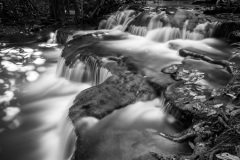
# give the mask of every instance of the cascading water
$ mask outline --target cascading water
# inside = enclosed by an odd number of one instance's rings
[[[58,43],[57,39],[58,31],[57,29],[55,32],[56,33],[50,33],[50,39],[46,42],[49,43],[53,43],[54,44]]]
[[[135,11],[131,10],[118,11],[110,16],[107,20],[102,20],[99,25],[98,30],[117,30],[126,31],[134,35],[142,36],[155,41],[162,42],[167,42],[168,40],[181,39],[197,40],[201,40],[205,38],[209,38],[217,35],[215,31],[220,26],[218,22],[210,22],[206,21],[203,23],[201,19],[196,17],[195,14],[189,11],[185,11],[178,9],[175,13],[175,15],[167,14],[166,11],[149,12],[145,12],[137,14]],[[58,30],[57,30],[50,40],[53,43],[59,43],[64,44],[71,40],[74,35],[78,35],[78,31],[61,31],[60,34]],[[178,14],[183,17],[179,22],[179,18]]]
[[[179,29],[180,28],[163,27],[165,28],[161,28],[149,31],[147,35],[146,34],[146,38],[147,38],[154,41],[161,42],[166,42],[170,40],[179,39],[181,38],[181,33]]]
[[[118,26],[121,26],[121,31],[125,31],[129,24],[134,20],[135,16],[135,11],[131,10],[126,10],[121,12],[119,11],[110,16],[106,21],[102,21],[99,26],[99,29],[112,29]]]
[[[155,129],[167,133],[176,133],[177,129],[172,127],[171,128],[169,124],[175,123],[174,120],[163,112],[163,103],[161,99],[156,99],[146,102],[138,102],[131,105],[125,107],[124,109],[116,110],[101,120],[97,119],[93,117],[87,117],[81,118],[76,122],[75,126],[80,130],[83,141],[80,145],[85,155],[80,158],[85,159],[104,160],[108,159],[117,160],[131,160],[146,155],[149,151],[155,152],[159,152],[168,154],[173,153],[180,154],[184,153],[187,154],[191,152],[190,147],[186,143],[180,144],[173,142],[161,137],[152,135]]]
[[[163,21],[163,19],[167,19],[167,17],[165,13],[163,12],[159,14],[157,14],[151,18],[151,19],[148,25],[148,29],[149,31],[152,30],[159,28],[166,27],[165,25],[167,25],[166,23],[164,26]]]
[[[172,107],[166,107],[160,103],[158,98],[152,101],[152,96],[148,95],[144,100],[148,102],[136,102],[133,100],[130,105],[122,106],[121,104],[112,110],[111,106],[117,105],[120,102],[116,100],[114,92],[120,92],[123,97],[128,91],[121,93],[117,87],[126,77],[117,81],[119,75],[118,68],[115,70],[108,66],[114,75],[101,84],[84,91],[79,94],[69,112],[69,115],[75,127],[75,131],[78,135],[77,148],[74,154],[76,159],[84,159],[88,160],[93,159],[112,159],[117,160],[138,158],[150,152],[160,152],[166,154],[187,154],[191,153],[190,147],[185,144],[177,144],[163,138],[155,137],[153,133],[157,131],[173,134],[179,131],[175,127],[173,123],[177,120],[166,113],[172,111]],[[72,75],[72,69],[78,68],[76,64],[83,62],[88,65],[91,71],[86,73],[88,75],[94,74],[93,77],[97,77],[96,67],[100,68],[97,60],[104,62],[102,59],[114,60],[114,62],[110,61],[110,63],[121,65],[121,63],[126,63],[129,71],[122,70],[127,75],[132,73],[130,72],[138,73],[155,82],[162,83],[161,80],[166,83],[164,76],[160,71],[171,64],[179,64],[183,63],[199,75],[204,75],[198,85],[212,89],[218,86],[223,86],[227,84],[231,76],[221,65],[215,64],[211,64],[211,58],[216,59],[228,59],[231,54],[228,50],[224,51],[221,47],[225,47],[223,42],[220,46],[220,42],[213,39],[206,39],[198,41],[180,39],[182,35],[177,32],[171,37],[179,36],[179,39],[169,38],[163,39],[164,43],[155,42],[151,39],[144,37],[136,36],[119,31],[114,31],[98,32],[73,39],[67,43],[66,47],[62,54],[61,64],[65,64],[62,68],[68,66],[72,67],[69,72],[64,69],[60,69],[60,75],[62,72],[66,76]],[[200,55],[200,57],[207,56],[207,62],[199,59],[185,59],[179,55],[179,49],[189,49]],[[99,99],[99,93],[107,97],[111,107],[104,105],[107,103],[105,99]],[[136,86],[131,86],[131,83],[127,83],[130,93]],[[178,113],[171,113],[176,117],[180,117]],[[107,87],[110,93],[105,93]],[[115,85],[108,85],[112,82]],[[188,73],[188,69],[183,71]],[[129,80],[134,83],[134,79]],[[96,92],[91,93],[92,89]],[[153,124],[158,124],[158,127]]]
[[[188,22],[191,20],[192,22],[191,16],[188,18],[187,16],[190,14],[194,14],[189,11],[183,11],[181,10],[176,12],[176,15],[180,13],[186,17],[183,23],[178,25],[178,27],[175,26],[175,22],[178,17],[176,16],[172,18],[172,15],[167,15],[165,10],[159,13],[152,12],[142,13],[145,14],[149,14],[150,21],[149,19],[146,26],[146,17],[139,14],[137,16],[129,17],[133,12],[132,10],[128,10],[121,12],[116,13],[118,14],[112,16],[100,24],[99,29],[118,29],[122,31],[126,31],[134,35],[142,36],[146,36],[151,39],[157,41],[161,42],[165,42],[169,40],[178,39],[203,40],[201,39],[212,37],[214,31],[217,25],[217,22],[206,22],[204,23],[194,22],[195,24]],[[137,20],[138,25],[134,25],[134,21]],[[120,25],[124,27],[115,27]],[[192,28],[192,26],[196,26]],[[140,21],[139,17],[140,15]]]
[[[58,62],[57,72],[57,76],[62,77],[60,76],[64,77],[69,80],[76,82],[90,83],[91,85],[95,85],[100,84],[106,80],[106,79],[112,75],[108,70],[104,68],[99,66],[97,60],[93,58],[89,57],[88,57],[83,61],[77,60],[71,67],[67,67],[65,64],[65,60],[64,58],[60,58],[60,59]]]
[[[170,40],[179,39],[199,40],[201,40],[205,38],[211,37],[211,36],[213,32],[213,28],[208,28],[211,24],[210,25],[207,21],[206,23],[197,25],[193,32],[187,30],[188,20],[184,23],[182,30],[178,28],[172,27],[165,27],[152,30],[147,33],[146,37],[152,40],[160,42],[166,42]]]
[[[128,29],[128,32],[134,35],[143,36],[143,37],[147,35],[148,29],[147,31],[147,27],[140,27],[142,26],[138,27],[140,26],[130,25]]]
[[[213,23],[207,22],[196,25],[196,27],[192,30],[194,31],[189,31],[188,28],[189,24],[189,20],[186,20],[181,28],[171,27],[172,26],[162,27],[161,24],[156,24],[157,26],[159,25],[160,27],[152,27],[155,29],[150,30],[146,36],[146,37],[155,41],[162,42],[166,42],[170,40],[179,39],[199,40],[203,40],[201,39],[212,37],[214,30],[216,26],[217,22],[211,22]],[[155,26],[155,25],[150,23],[150,26]]]
[[[189,20],[185,19],[182,26],[178,27],[170,24],[170,20],[164,12],[152,16],[148,24],[140,26],[131,24],[136,17],[134,11],[124,11],[112,16],[106,21],[101,24],[99,28],[127,31],[134,35],[140,35],[141,37],[125,34],[112,32],[108,30],[103,30],[99,31],[99,36],[92,31],[76,31],[62,34],[58,31],[51,35],[50,43],[59,43],[66,44],[66,48],[71,47],[76,37],[80,37],[84,35],[90,35],[90,38],[75,44],[77,47],[67,51],[59,59],[57,68],[48,68],[46,73],[41,76],[39,80],[29,85],[25,88],[28,92],[23,102],[22,115],[26,116],[22,118],[23,124],[16,132],[21,133],[17,135],[10,132],[6,132],[1,140],[1,145],[6,152],[12,159],[27,160],[35,159],[44,160],[66,160],[71,156],[76,138],[72,131],[73,127],[67,119],[67,111],[77,93],[85,89],[95,85],[101,84],[112,75],[109,70],[104,67],[96,57],[90,55],[98,54],[101,57],[115,55],[114,60],[121,65],[121,58],[134,64],[133,68],[138,70],[148,78],[152,78],[157,75],[156,82],[165,81],[163,73],[159,72],[165,67],[172,63],[180,64],[183,59],[178,53],[179,49],[186,48],[190,48],[195,51],[213,58],[226,59],[229,57],[228,52],[224,44],[212,39],[205,39],[203,38],[210,37],[215,27],[215,23],[208,22],[195,25],[191,30],[189,29],[191,25]],[[163,104],[162,99],[156,99],[152,100],[151,96],[147,95],[146,102],[133,102],[124,108],[115,110],[102,119],[98,119],[95,117],[79,117],[74,127],[81,128],[82,136],[86,139],[82,144],[88,155],[88,159],[106,160],[133,159],[151,151],[158,152],[169,152],[179,154],[192,152],[187,144],[181,145],[151,134],[155,130],[161,131],[172,134],[178,131],[173,124],[180,113],[171,113],[174,117],[166,114],[172,111],[171,106]],[[216,83],[218,85],[225,85],[228,80],[228,73],[224,71],[222,66],[210,64],[199,60],[190,60],[185,62],[201,71],[206,73],[203,83],[208,84]],[[24,128],[32,129],[27,134],[23,134]],[[58,78],[53,76],[56,69]],[[14,141],[9,141],[4,137],[9,137]],[[12,151],[16,152],[16,156],[11,154]],[[65,80],[58,77],[64,77],[70,81]],[[30,139],[31,143],[25,143]],[[69,66],[69,59],[72,60]],[[26,144],[23,148],[21,144]],[[101,105],[99,101],[99,109]]]

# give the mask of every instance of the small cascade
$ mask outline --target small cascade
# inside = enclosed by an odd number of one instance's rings
[[[57,29],[54,34],[53,41],[52,43],[57,43],[57,39],[58,31]]]
[[[66,43],[71,40],[75,32],[75,30],[71,29],[67,29],[61,28],[63,29],[59,29],[54,32],[56,33],[51,33],[50,38],[48,41],[48,43],[56,44],[56,43],[64,45]]]
[[[146,38],[152,40],[159,42],[167,42],[167,41],[181,38],[181,32],[179,28],[165,27],[164,28],[160,28],[152,30],[147,33]]]
[[[202,24],[198,24],[194,29],[195,30],[191,31],[187,30],[189,21],[187,21],[189,20],[185,21],[183,26],[182,29],[171,27],[165,27],[152,30],[148,31],[147,35],[145,36],[149,39],[160,42],[166,42],[170,40],[179,39],[198,40],[202,40],[206,38],[212,37],[214,30],[216,26],[216,23],[211,23],[207,22]]]
[[[146,36],[148,31],[147,28],[147,27],[136,26],[134,25],[130,25],[128,29],[128,32],[132,34],[133,35],[141,36],[145,37]]]
[[[189,22],[190,21],[186,20],[183,25],[182,32],[182,39],[186,39],[187,31],[187,27],[189,23]]]
[[[166,27],[166,26],[170,26],[168,17],[167,16],[165,13],[166,12],[161,12],[160,14],[156,14],[156,15],[152,17],[148,25],[148,29],[149,31],[152,30],[159,28]]]
[[[145,11],[138,15],[133,22],[128,28],[128,32],[134,35],[143,36],[143,37],[147,35],[147,32],[155,29],[162,28],[168,26],[170,26],[168,17],[166,16],[165,12],[163,12],[159,14],[157,14],[154,12]]]
[[[211,22],[213,23],[207,22],[200,24],[197,25],[191,33],[191,31],[187,31],[188,22],[187,21],[184,25],[183,29],[183,33],[184,33],[182,38],[184,39],[195,40],[204,40],[202,39],[213,37],[214,30],[216,29],[217,23],[218,22]]]
[[[106,79],[112,75],[108,70],[100,66],[99,65],[97,61],[97,60],[90,56],[88,57],[82,61],[78,60],[72,65],[70,66],[66,66],[65,64],[65,60],[64,58],[60,58],[58,62],[57,72],[57,76],[62,77],[64,77],[69,80],[76,82],[90,83],[91,85],[95,85],[103,83]]]
[[[122,26],[120,30],[123,31],[125,31],[129,24],[134,20],[135,16],[135,11],[133,10],[124,10],[126,11],[119,12],[119,11],[112,15],[106,20],[103,20],[100,24],[98,28],[101,29],[112,29],[117,26]]]
[[[50,39],[46,42],[49,43],[53,44],[57,43],[57,38],[58,30],[56,30],[54,34],[53,32],[51,33],[50,34]]]
[[[212,22],[211,25],[210,32],[209,30],[210,36],[210,37],[214,37],[214,33],[219,23],[220,22],[215,21],[217,22]]]
[[[159,21],[156,23],[151,23],[151,21],[148,27],[148,30],[154,30],[152,29],[162,28],[163,27],[163,23]]]
[[[196,28],[199,28],[197,27],[202,25],[199,25],[195,28],[193,32],[187,30],[189,24],[189,20],[186,20],[183,25],[182,34],[181,38],[183,39],[196,40],[201,40],[205,38],[203,34],[199,33],[198,33]]]
[[[218,35],[219,28],[224,28],[225,30],[224,25],[220,25],[216,22],[208,22],[202,23],[195,17],[197,19],[192,20],[191,17],[187,17],[189,13],[179,10],[179,13],[183,14],[182,17],[186,16],[185,20],[180,22],[176,19],[177,17],[172,18],[166,14],[166,11],[162,11],[161,13],[145,11],[136,15],[135,11],[131,10],[126,10],[124,11],[119,11],[112,15],[106,20],[102,20],[99,25],[98,29],[104,29],[117,30],[126,31],[134,35],[146,37],[155,41],[161,42],[165,42],[169,40],[179,39],[200,40]]]
[[[203,34],[200,33],[187,31],[185,36],[184,39],[195,40],[201,40],[205,38]]]

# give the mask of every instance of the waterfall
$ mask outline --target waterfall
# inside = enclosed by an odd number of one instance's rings
[[[65,63],[65,59],[61,57],[58,62],[57,72],[57,76],[62,77],[64,77],[69,80],[76,82],[90,83],[91,85],[95,85],[100,84],[106,80],[106,79],[112,75],[108,70],[100,66],[95,58],[94,58],[90,56],[84,60],[82,61],[78,60],[71,66],[66,66]]]
[[[142,37],[146,36],[148,31],[147,32],[147,27],[144,27],[132,25],[130,26],[129,27],[128,32],[134,35],[142,36]]]
[[[123,11],[118,11],[110,16],[107,20],[102,20],[99,24],[98,29],[104,30],[117,30],[126,31],[134,35],[145,37],[152,40],[160,42],[166,42],[169,40],[179,39],[200,40],[211,37],[215,36],[219,36],[219,31],[222,27],[226,30],[224,25],[220,25],[219,23],[215,22],[211,22],[199,23],[195,24],[195,28],[190,29],[193,26],[188,18],[181,24],[180,22],[177,27],[171,23],[175,23],[177,17],[170,18],[166,13],[166,10],[159,13],[155,12],[145,11],[137,15],[134,10],[125,10]],[[64,44],[72,40],[76,32],[61,29],[62,30],[56,30],[55,34],[51,36],[50,43],[57,43]]]
[[[54,32],[50,33],[50,39],[46,42],[49,43],[53,44],[57,43],[57,38],[58,30],[57,30],[53,33]]]
[[[66,41],[70,41],[66,46],[61,58],[58,60],[57,75],[60,77],[64,77],[70,81],[88,83],[93,86],[103,83],[106,79],[112,75],[99,61],[102,57],[115,58],[124,57],[130,64],[134,64],[135,69],[147,77],[154,77],[165,67],[171,64],[180,64],[184,59],[178,54],[178,50],[182,48],[190,48],[198,53],[212,57],[227,57],[226,53],[221,51],[218,47],[209,44],[216,44],[215,40],[209,39],[204,39],[212,36],[217,24],[208,22],[202,23],[197,22],[193,25],[191,21],[187,18],[176,24],[170,23],[170,18],[164,13],[153,15],[149,21],[148,25],[144,24],[142,25],[134,23],[135,11],[127,10],[129,11],[118,12],[111,16],[106,20],[101,21],[99,25],[99,29],[119,30],[126,31],[133,35],[127,34],[123,32],[109,31],[105,33],[92,31],[81,32],[75,32],[75,35],[83,36],[79,38],[70,35]],[[164,128],[166,124],[175,122],[181,115],[180,111],[171,106],[171,105],[157,99],[149,102],[137,102],[129,105],[121,109],[116,110],[100,120],[95,117],[81,117],[77,115],[79,119],[74,125],[85,139],[82,143],[77,142],[86,152],[93,159],[107,159],[112,156],[116,157],[120,159],[125,154],[132,153],[121,159],[129,159],[137,149],[137,155],[142,154],[140,151],[150,149],[154,150],[155,146],[147,142],[159,143],[152,136],[143,136],[141,130],[136,132],[131,130],[136,126],[143,130],[155,123],[163,126],[155,126],[152,128],[158,131]],[[210,75],[205,77],[204,83],[209,84],[216,83],[223,84],[228,81],[228,78],[224,79],[218,77],[226,77],[227,73],[217,65],[211,64],[201,60],[186,60],[192,67]],[[130,142],[137,143],[145,145],[143,150],[140,145],[128,147]],[[163,147],[165,144],[154,144],[157,146]],[[130,137],[140,137],[135,140]],[[119,144],[123,147],[118,148]],[[167,113],[172,115],[168,117]],[[146,137],[149,139],[145,142]],[[97,98],[92,96],[94,100]],[[78,110],[73,111],[78,113]],[[158,150],[163,148],[157,148]]]
[[[170,40],[179,39],[198,40],[202,40],[206,38],[212,37],[214,32],[215,26],[216,28],[216,23],[211,23],[207,22],[202,24],[198,24],[192,31],[187,30],[188,25],[189,21],[187,21],[189,20],[185,21],[183,26],[182,29],[177,28],[173,27],[167,27],[159,28],[152,30],[148,31],[148,32],[146,36],[149,39],[160,42],[166,42]]]
[[[148,29],[149,31],[152,30],[159,28],[166,27],[166,26],[170,26],[169,19],[166,14],[164,10],[163,12],[162,12],[159,14],[155,14],[155,16],[153,16],[150,20],[149,24],[148,25]]]
[[[145,11],[141,13],[137,14],[134,10],[126,10],[122,11],[118,11],[110,16],[107,20],[102,20],[99,24],[98,29],[104,30],[117,30],[126,31],[134,35],[145,37],[152,40],[160,42],[166,42],[169,40],[179,39],[200,40],[211,37],[221,37],[220,31],[224,30],[224,37],[228,37],[230,32],[227,28],[225,23],[211,22],[206,21],[205,23],[196,23],[194,28],[191,28],[193,24],[191,23],[189,18],[185,18],[185,22],[173,25],[178,17],[174,17],[170,18],[170,16],[166,14],[166,11],[161,11],[160,13],[156,12]],[[64,44],[72,40],[74,35],[78,35],[78,32],[72,30],[68,31],[69,30],[60,29],[62,30],[56,30],[54,34],[50,36],[52,38],[48,41],[51,43],[57,43]],[[179,14],[183,12],[182,10],[179,10]]]
[[[100,23],[98,28],[101,29],[112,29],[117,26],[122,26],[121,30],[124,31],[125,31],[129,24],[130,23],[134,20],[135,16],[135,11],[133,10],[124,10],[126,11],[119,12],[119,11],[112,15],[106,20],[104,20]]]
[[[181,33],[179,28],[165,27],[164,28],[160,28],[156,29],[153,30],[148,32],[146,36],[146,38],[159,42],[167,42],[167,41],[181,38]]]
[[[163,23],[160,21],[156,21],[156,18],[157,20],[159,16],[158,15],[154,17],[150,20],[150,22],[148,26],[148,30],[154,30],[152,29],[162,28],[163,27]]]

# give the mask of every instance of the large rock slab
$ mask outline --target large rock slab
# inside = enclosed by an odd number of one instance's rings
[[[117,109],[119,109],[140,100],[144,101],[153,99],[156,95],[154,89],[148,84],[147,80],[140,75],[128,74],[120,76],[114,76],[116,75],[110,77],[103,83],[83,91],[77,96],[74,102],[74,105],[70,108],[69,112],[69,116],[73,122],[77,121],[80,118],[86,116],[97,117],[95,118],[101,119]]]

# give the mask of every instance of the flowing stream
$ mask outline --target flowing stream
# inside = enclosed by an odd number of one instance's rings
[[[157,71],[173,63],[178,64],[184,59],[178,53],[179,48],[190,48],[194,51],[215,58],[227,59],[232,55],[228,45],[216,39],[211,38],[217,23],[207,21],[203,23],[195,22],[194,13],[180,9],[167,9],[161,8],[159,12],[149,13],[148,11],[140,13],[130,10],[116,13],[100,23],[99,31],[108,32],[107,36],[101,33],[95,35],[94,31],[73,31],[67,36],[57,32],[51,33],[48,43],[33,43],[17,45],[7,45],[2,47],[0,51],[1,56],[5,58],[8,53],[25,54],[35,60],[18,64],[6,58],[0,63],[12,74],[20,73],[26,77],[24,84],[14,83],[19,84],[20,88],[16,95],[19,100],[18,112],[6,110],[7,116],[14,115],[8,120],[4,120],[7,124],[0,133],[0,159],[7,160],[66,160],[70,158],[73,152],[76,140],[72,124],[68,118],[68,110],[77,94],[83,90],[102,83],[112,75],[110,71],[100,66],[96,60],[90,56],[84,59],[71,59],[76,54],[87,52],[100,55],[115,53],[120,56],[129,57],[146,76],[151,77]],[[186,144],[179,144],[151,135],[152,130],[162,131],[166,133],[176,133],[182,129],[175,118],[164,111],[164,99],[156,99],[148,102],[137,102],[122,109],[117,110],[100,120],[94,117],[77,117],[76,124],[81,130],[82,134],[88,141],[83,142],[87,153],[91,156],[85,159],[114,160],[125,160],[132,159],[149,151],[182,154],[191,154],[191,148]],[[213,87],[226,85],[229,80],[229,75],[221,66],[199,61],[190,60],[186,62],[193,68],[197,68],[200,72],[204,72],[206,76],[203,83],[209,84]],[[69,48],[62,51],[63,45],[54,44],[68,42]],[[77,40],[72,37],[86,35],[82,40]],[[71,64],[66,66],[70,58]],[[129,33],[126,37],[124,31]]]

